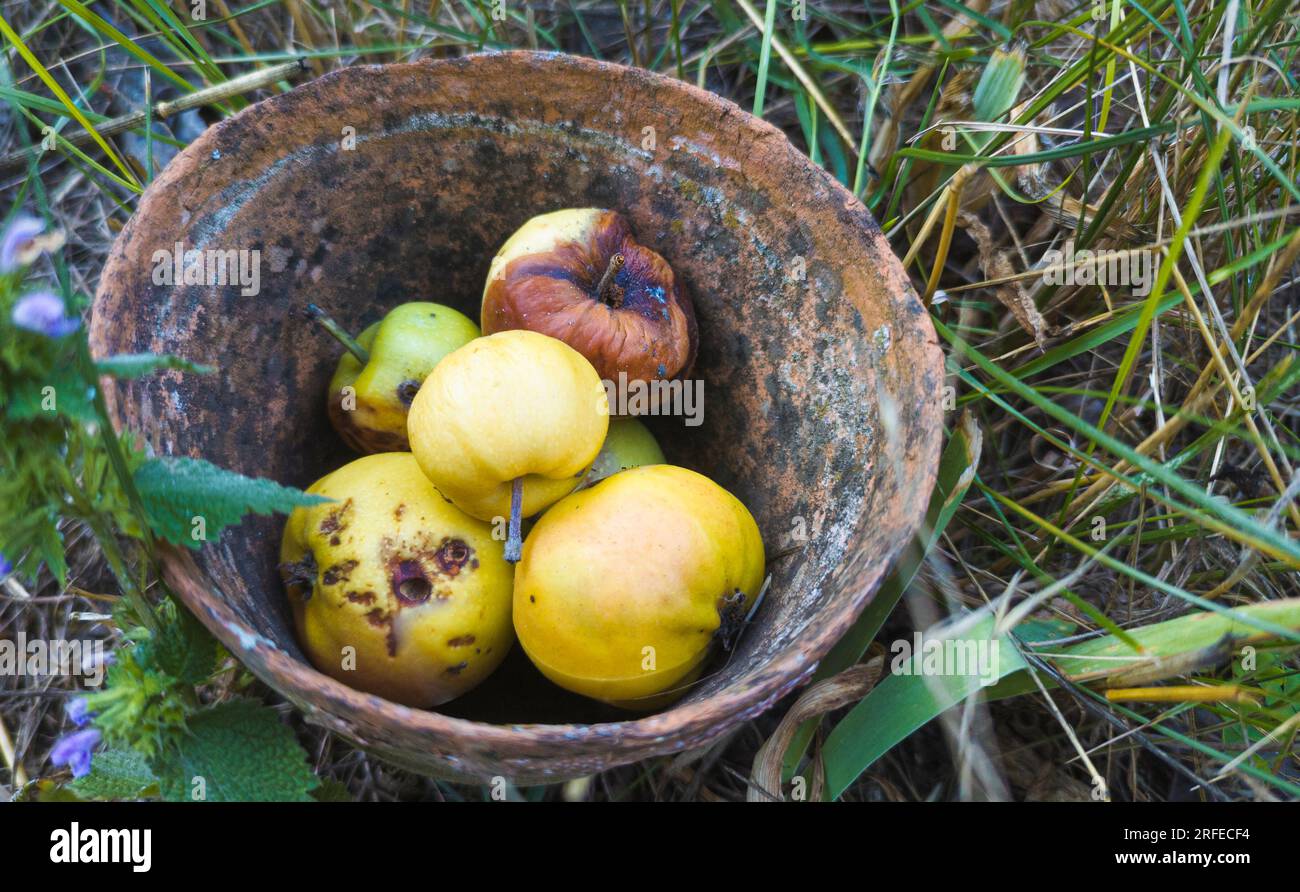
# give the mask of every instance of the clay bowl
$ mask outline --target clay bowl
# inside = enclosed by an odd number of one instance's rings
[[[405,299],[436,300],[476,316],[489,261],[506,236],[534,214],[571,205],[621,209],[640,238],[666,256],[693,293],[701,336],[697,374],[705,380],[704,425],[687,428],[679,418],[651,419],[670,461],[699,470],[737,494],[756,516],[773,557],[806,533],[802,546],[773,559],[770,596],[733,653],[719,658],[684,700],[656,714],[640,716],[593,705],[547,685],[519,653],[474,693],[435,712],[409,709],[347,687],[312,669],[296,643],[275,564],[283,517],[251,518],[196,553],[168,549],[161,557],[170,587],[213,633],[258,676],[317,722],[392,762],[431,775],[467,780],[502,776],[519,783],[556,781],[707,743],[767,709],[801,683],[869,602],[894,558],[921,521],[932,488],[941,438],[942,357],[929,319],[868,211],[774,128],[714,95],[645,71],[560,55],[515,52],[339,71],[256,105],[206,131],[158,176],[112,249],[93,308],[92,342],[95,353],[165,351],[219,367],[214,375],[166,373],[115,385],[108,399],[116,422],[139,433],[158,454],[199,456],[240,472],[303,487],[352,457],[327,423],[324,390],[340,350],[301,315],[305,302],[315,301],[356,332]],[[188,248],[261,251],[260,294],[245,297],[239,284],[154,285],[154,253]]]

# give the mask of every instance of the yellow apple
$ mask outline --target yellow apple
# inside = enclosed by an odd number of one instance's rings
[[[524,544],[521,562],[516,566],[513,617],[520,644],[537,668],[555,683],[578,694],[632,709],[655,708],[682,695],[701,670],[720,626],[737,626],[758,594],[765,575],[764,547],[754,518],[739,500],[703,475],[672,465],[650,465],[625,470],[558,502],[539,519]]]
[[[527,330],[510,330],[474,340],[444,358],[424,382],[412,403],[408,418],[408,437],[415,459],[436,488],[467,514],[487,521],[510,517],[511,541],[507,541],[506,559],[516,559],[520,517],[534,516],[573,490],[598,454],[609,427],[608,403],[602,383],[590,363],[581,354],[559,340]]]

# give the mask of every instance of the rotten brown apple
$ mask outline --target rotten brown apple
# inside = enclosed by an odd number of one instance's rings
[[[661,255],[637,242],[626,219],[616,211],[592,208],[558,210],[532,218],[509,238],[492,261],[483,297],[481,320],[484,335],[511,329],[528,329],[562,340],[588,359],[603,380],[616,381],[622,371],[628,381],[685,378],[692,369],[699,341],[693,307],[680,279]]]

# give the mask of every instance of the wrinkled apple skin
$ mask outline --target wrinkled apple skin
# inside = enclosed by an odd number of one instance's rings
[[[492,262],[483,296],[481,318],[484,334],[513,329],[529,329],[561,339],[587,357],[603,380],[617,381],[621,371],[631,380],[665,380],[686,377],[693,365],[699,340],[693,307],[672,267],[656,252],[636,242],[625,218],[619,212],[594,208],[560,210],[531,218],[506,241]],[[626,261],[611,281],[620,306],[610,306],[599,297],[598,287],[614,254],[621,254]]]
[[[348,685],[412,707],[430,708],[459,696],[483,681],[505,657],[514,640],[511,618],[512,569],[504,560],[502,543],[493,539],[491,525],[470,517],[446,501],[429,482],[408,452],[364,456],[320,479],[307,490],[334,500],[292,511],[282,539],[280,572],[285,581],[301,647],[316,668]],[[355,669],[344,668],[347,646],[355,649]]]
[[[655,438],[644,424],[635,418],[624,417],[611,419],[605,442],[579,488],[588,488],[618,472],[639,466],[665,463],[666,459]]]
[[[466,513],[484,520],[509,517],[513,479],[523,477],[522,517],[535,515],[574,489],[600,450],[608,429],[608,401],[597,374],[588,361],[563,342],[531,331],[513,330],[479,338],[444,358],[421,386],[408,415],[408,436],[415,459],[436,488]]]
[[[364,329],[356,340],[371,355],[364,367],[352,353],[345,352],[330,382],[328,394],[328,412],[332,424],[349,446],[362,453],[407,451],[406,418],[410,403],[420,384],[444,356],[479,336],[479,330],[472,320],[452,308],[429,302],[408,302],[393,309],[380,321]],[[343,387],[351,385],[355,391],[355,409],[344,409]]]
[[[670,464],[631,468],[563,499],[540,517],[527,538],[515,574],[513,619],[521,646],[540,671],[558,685],[579,694],[630,709],[655,708],[681,696],[702,667],[724,612],[742,617],[758,593],[765,574],[764,548],[756,523],[741,501],[702,475]],[[646,648],[653,648],[654,668],[648,668]]]

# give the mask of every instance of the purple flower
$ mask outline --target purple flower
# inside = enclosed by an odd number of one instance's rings
[[[87,699],[83,696],[69,700],[65,708],[65,713],[68,719],[77,727],[83,727],[96,716],[96,713],[90,712]]]
[[[3,553],[0,553],[0,578],[7,577],[13,570],[13,564],[7,559]]]
[[[92,751],[102,738],[99,730],[89,729],[72,733],[59,739],[55,744],[50,754],[50,760],[57,765],[66,765],[70,767],[74,778],[80,778],[89,773],[91,767]]]
[[[41,220],[25,215],[16,218],[5,232],[0,245],[0,272],[11,272],[35,258],[30,256],[33,244],[45,229]]]
[[[26,295],[19,299],[12,309],[12,321],[17,327],[41,334],[50,338],[61,338],[76,330],[80,324],[80,319],[65,316],[64,303],[58,296],[46,291],[38,291]]]

